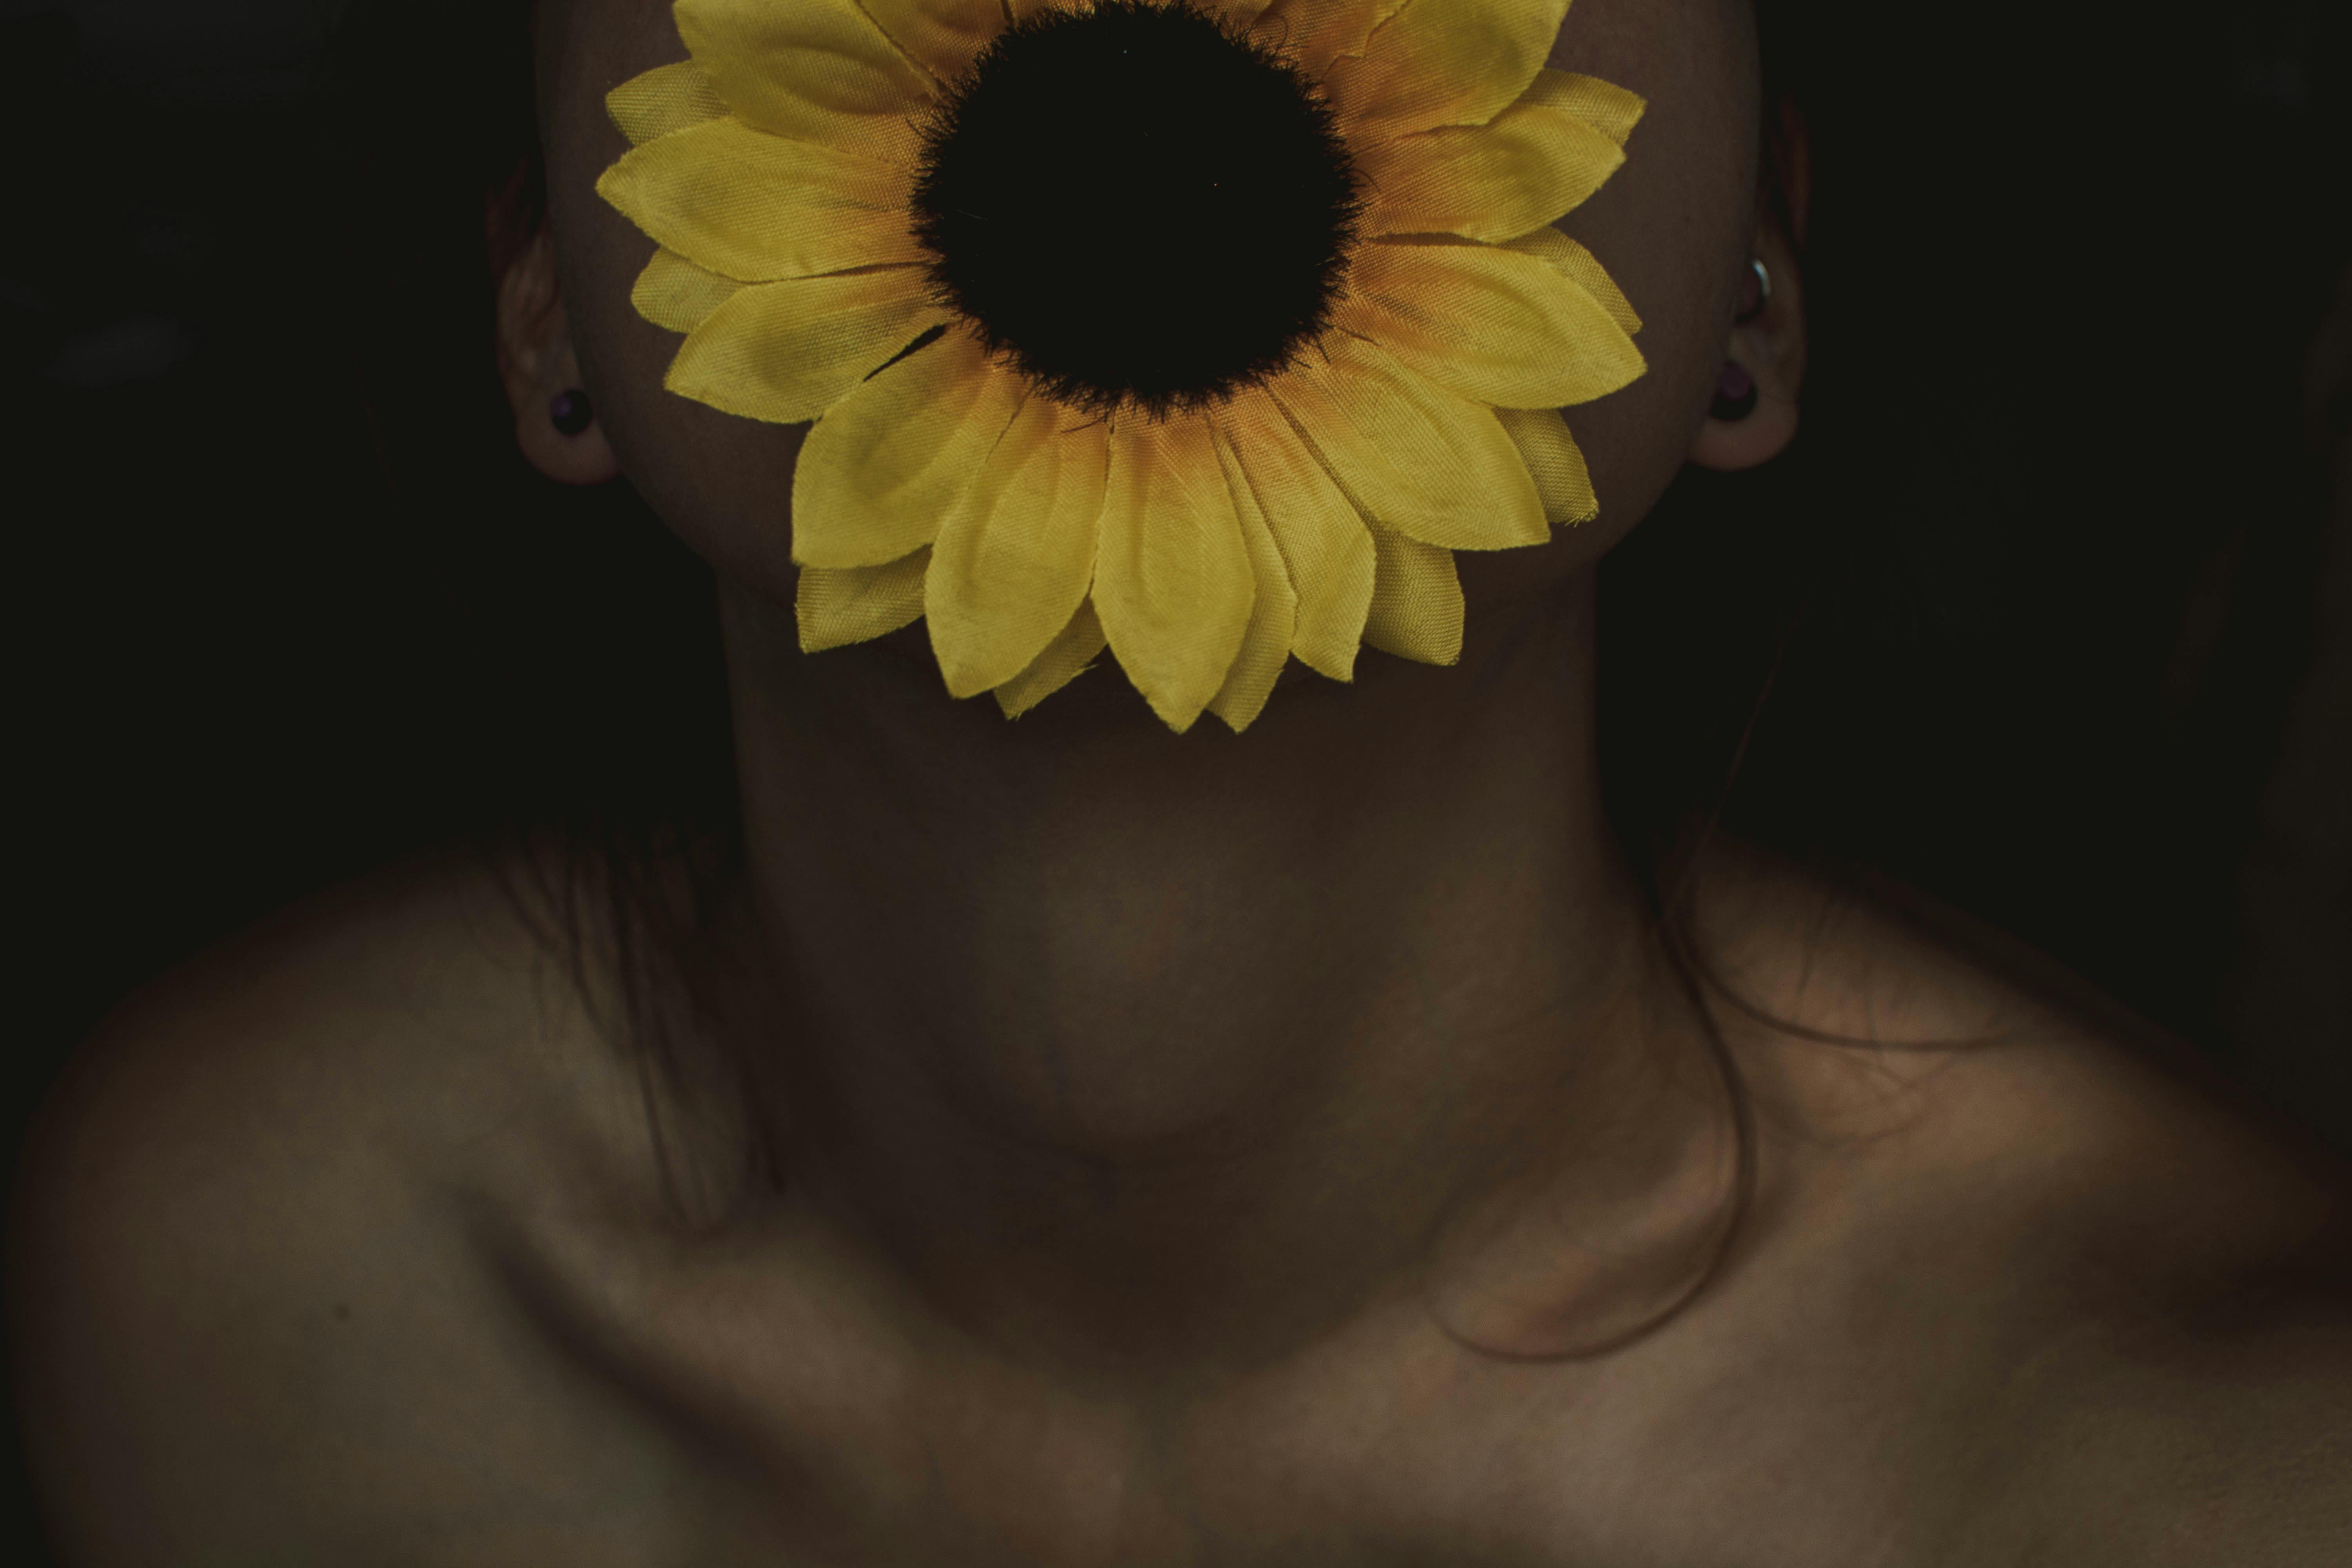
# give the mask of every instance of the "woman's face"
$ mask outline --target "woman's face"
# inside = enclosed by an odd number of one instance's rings
[[[1543,592],[1601,553],[1651,507],[1687,455],[1711,400],[1755,232],[1759,70],[1749,0],[1575,0],[1549,62],[1632,89],[1650,104],[1615,177],[1558,226],[1591,248],[1622,286],[1644,322],[1637,342],[1650,367],[1630,388],[1567,412],[1602,502],[1600,521],[1559,531],[1547,546],[1457,557],[1470,614]],[[560,287],[588,389],[620,465],[660,516],[698,552],[760,595],[788,605],[795,587],[789,530],[793,470],[804,429],[731,416],[663,390],[663,375],[680,340],[636,315],[629,293],[655,245],[594,193],[596,177],[627,149],[604,109],[608,90],[648,68],[687,58],[666,0],[568,0],[543,7],[540,58],[541,116]]]

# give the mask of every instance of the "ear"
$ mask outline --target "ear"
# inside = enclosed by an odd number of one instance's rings
[[[1736,421],[1707,416],[1694,440],[1689,460],[1704,468],[1727,472],[1757,467],[1785,451],[1796,434],[1808,353],[1804,284],[1801,263],[1810,196],[1810,152],[1803,118],[1791,101],[1780,106],[1778,126],[1768,126],[1766,177],[1759,196],[1751,253],[1769,279],[1769,289],[1759,289],[1752,268],[1742,266],[1740,307],[1724,347],[1727,367],[1736,365],[1752,378],[1757,391],[1753,410]]]
[[[600,423],[592,415],[586,426],[569,434],[556,423],[558,400],[571,394],[577,406],[586,404],[580,367],[558,289],[551,238],[543,222],[527,242],[514,250],[498,282],[495,337],[498,371],[515,417],[517,445],[526,459],[545,477],[567,484],[598,484],[615,478],[621,471]]]

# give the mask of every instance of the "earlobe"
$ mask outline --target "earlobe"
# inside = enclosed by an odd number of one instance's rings
[[[1793,254],[1772,224],[1761,226],[1755,251],[1740,281],[1748,294],[1732,322],[1708,414],[1694,438],[1688,460],[1698,466],[1723,472],[1756,468],[1779,456],[1792,442],[1797,430],[1806,354],[1801,285]]]
[[[1794,100],[1787,100],[1765,119],[1765,184],[1759,191],[1750,257],[1735,279],[1739,294],[1708,413],[1694,437],[1688,460],[1703,468],[1730,472],[1757,467],[1779,456],[1795,438],[1809,344],[1803,274],[1799,263],[1810,216],[1810,136],[1804,117]]]
[[[556,283],[551,238],[543,226],[509,265],[499,282],[497,301],[496,344],[498,368],[515,421],[517,446],[527,461],[547,478],[567,484],[598,484],[616,477],[620,469],[586,391]]]

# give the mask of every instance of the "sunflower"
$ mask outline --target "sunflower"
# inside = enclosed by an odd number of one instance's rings
[[[674,17],[690,58],[628,80],[607,101],[632,149],[602,175],[599,193],[659,244],[632,295],[646,320],[686,335],[665,380],[669,391],[757,421],[811,422],[791,494],[800,640],[810,652],[875,637],[923,617],[949,691],[1023,713],[1108,650],[1162,720],[1181,732],[1207,708],[1238,731],[1255,719],[1289,658],[1344,682],[1362,645],[1434,664],[1458,658],[1464,610],[1451,552],[1528,546],[1598,511],[1583,459],[1558,409],[1605,395],[1643,374],[1636,316],[1596,258],[1550,226],[1609,178],[1644,103],[1619,87],[1543,67],[1569,0],[676,0]]]

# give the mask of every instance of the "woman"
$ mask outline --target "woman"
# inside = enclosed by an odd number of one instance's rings
[[[1290,669],[1243,733],[1179,732],[1127,689],[1127,649],[1009,724],[992,702],[950,700],[924,633],[806,656],[786,515],[806,427],[733,416],[664,389],[679,342],[631,304],[655,245],[597,187],[628,151],[606,95],[687,56],[681,21],[775,13],[777,5],[568,0],[537,18],[547,223],[500,215],[499,365],[526,458],[572,483],[625,476],[719,576],[740,786],[739,871],[708,878],[688,852],[643,891],[676,962],[646,965],[623,924],[590,931],[577,987],[541,932],[567,913],[462,864],[358,889],[187,970],[121,1013],[76,1060],[19,1181],[12,1270],[18,1394],[58,1539],[70,1560],[926,1563],[2326,1563],[2352,1546],[2352,1436],[2341,1174],[2125,1046],[2120,1035],[1898,914],[1721,838],[1652,879],[1628,861],[1599,787],[1594,567],[1689,463],[1731,471],[1771,461],[1793,437],[1805,373],[1805,143],[1792,119],[1764,113],[1753,19],[1740,0],[1578,0],[1549,61],[1648,100],[1623,168],[1562,222],[1639,306],[1644,374],[1573,414],[1601,511],[1537,547],[1461,557],[1467,619],[1454,668],[1367,654],[1344,685]],[[1507,7],[1450,0],[1466,34]]]

